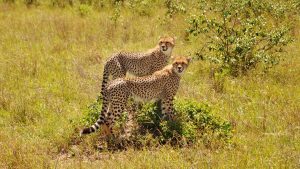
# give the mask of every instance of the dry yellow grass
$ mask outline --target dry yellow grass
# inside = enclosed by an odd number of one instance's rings
[[[120,50],[137,51],[143,51],[154,46],[159,36],[166,34],[178,36],[174,54],[186,55],[195,51],[199,44],[184,42],[186,23],[183,16],[178,16],[167,22],[163,22],[164,10],[157,10],[155,16],[136,16],[131,10],[123,11],[116,27],[110,18],[112,11],[106,8],[100,11],[93,10],[87,17],[81,17],[76,8],[57,9],[46,6],[27,8],[21,5],[9,5],[0,3],[0,151],[0,168],[179,168],[300,168],[300,53],[299,26],[295,34],[296,40],[289,46],[282,62],[268,73],[264,74],[254,71],[243,77],[225,79],[224,92],[220,93],[214,91],[209,75],[209,64],[201,61],[195,61],[185,75],[177,97],[191,98],[208,103],[216,109],[216,114],[232,122],[235,130],[234,139],[237,147],[215,150],[211,150],[204,147],[195,147],[178,149],[166,146],[150,150],[134,150],[100,153],[93,148],[97,137],[88,137],[85,146],[72,146],[69,141],[73,139],[77,122],[82,118],[88,105],[94,101],[99,93],[102,69],[104,60],[112,53]],[[73,151],[73,156],[69,157],[61,152],[63,150]]]

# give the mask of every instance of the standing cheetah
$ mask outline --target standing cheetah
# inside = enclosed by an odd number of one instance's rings
[[[112,79],[121,78],[125,77],[127,72],[128,72],[136,76],[143,76],[152,74],[156,71],[160,70],[167,65],[173,49],[175,45],[175,39],[171,37],[164,37],[159,39],[159,43],[156,47],[144,53],[122,52],[117,53],[112,55],[106,62],[104,66],[102,86],[101,89],[101,95],[104,99],[105,92],[109,77],[111,74]]]
[[[112,128],[114,123],[121,115],[125,110],[127,102],[130,97],[136,98],[140,98],[144,100],[161,99],[163,115],[173,119],[173,99],[176,94],[178,89],[181,76],[186,69],[190,61],[191,60],[184,57],[176,57],[172,64],[168,65],[163,69],[154,73],[154,74],[142,77],[126,78],[119,78],[112,81],[107,88],[106,102],[103,102],[102,110],[99,118],[93,126],[85,128],[81,131],[81,134],[88,134],[94,132],[101,126],[106,125],[109,129],[112,133]]]

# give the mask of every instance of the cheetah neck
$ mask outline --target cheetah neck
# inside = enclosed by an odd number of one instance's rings
[[[179,80],[183,74],[184,73],[178,73],[175,69],[174,71],[173,66],[171,70],[173,72],[171,73],[175,75],[173,76],[176,76]]]
[[[148,54],[158,52],[160,51],[160,48],[158,44],[157,46],[156,46],[153,48],[148,50],[146,53],[150,53]]]

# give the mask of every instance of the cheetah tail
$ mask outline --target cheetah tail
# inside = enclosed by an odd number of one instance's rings
[[[103,78],[102,83],[101,92],[102,98],[107,85],[109,77],[110,74],[107,66],[105,65],[103,73]]]
[[[81,129],[80,136],[90,134],[94,132],[99,129],[100,125],[102,124],[101,121],[102,120],[97,120],[97,122],[93,125],[90,127],[84,128],[82,131]]]

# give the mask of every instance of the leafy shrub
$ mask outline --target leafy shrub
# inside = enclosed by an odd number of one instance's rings
[[[279,54],[283,52],[284,47],[292,41],[290,35],[290,25],[288,21],[288,15],[290,8],[279,2],[274,4],[272,1],[250,0],[232,0],[228,1],[220,0],[216,0],[212,1],[201,1],[199,9],[200,14],[189,19],[189,26],[186,33],[190,36],[202,36],[205,41],[205,45],[196,54],[199,58],[203,58],[219,65],[221,71],[227,69],[230,74],[236,76],[243,74],[254,68],[260,63],[267,69],[275,65],[279,62]]]
[[[80,15],[84,17],[85,16],[89,15],[92,11],[92,7],[89,5],[85,4],[81,4],[81,6],[80,4],[78,10]]]
[[[175,107],[176,121],[170,121],[160,120],[161,112],[158,108],[158,104],[146,104],[138,115],[137,121],[139,125],[140,133],[148,132],[153,134],[154,138],[157,138],[161,144],[170,143],[174,145],[178,145],[191,144],[196,143],[199,138],[207,146],[217,143],[214,141],[218,140],[219,143],[229,143],[232,133],[232,129],[230,123],[222,120],[212,115],[212,109],[208,105],[195,102],[196,101],[183,100],[185,101],[175,101]]]
[[[186,4],[180,0],[166,0],[165,3],[165,5],[167,9],[166,16],[171,18],[177,13],[185,13],[186,11]]]
[[[231,142],[232,134],[232,127],[230,123],[212,115],[212,109],[207,105],[202,103],[198,103],[194,101],[186,100],[175,102],[175,108],[176,120],[172,121],[161,120],[162,114],[160,108],[159,103],[148,103],[143,105],[136,114],[135,120],[137,125],[136,129],[132,131],[132,135],[127,141],[136,148],[155,145],[168,144],[175,146],[181,146],[198,144],[202,144],[210,148],[216,148],[227,145]],[[99,115],[100,109],[100,104],[96,103],[89,107],[89,112],[87,116],[84,120],[85,125],[89,124],[90,125],[95,122]],[[124,122],[124,118],[120,121]],[[117,144],[110,143],[115,146]]]
[[[87,114],[81,121],[82,124],[86,126],[88,126],[95,123],[99,117],[100,111],[101,113],[102,105],[101,101],[99,98],[98,100],[94,102],[90,105],[89,105],[87,110]]]

